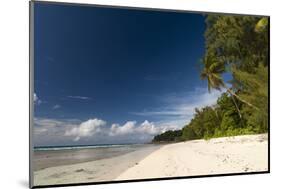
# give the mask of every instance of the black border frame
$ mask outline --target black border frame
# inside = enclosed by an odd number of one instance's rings
[[[249,175],[266,174],[270,173],[270,16],[268,15],[243,14],[233,13],[216,12],[194,11],[185,10],[169,9],[158,8],[136,7],[130,6],[108,5],[81,3],[59,2],[48,1],[34,0],[30,0],[29,3],[29,188],[49,188],[58,187],[79,186],[92,185],[120,183],[127,183],[136,182],[153,181],[170,180],[181,179],[202,178],[219,177],[230,176]],[[190,13],[199,14],[221,14],[226,15],[249,16],[256,16],[267,17],[269,22],[268,23],[268,63],[269,61],[268,70],[268,78],[269,76],[268,85],[268,143],[268,171],[259,171],[242,173],[227,173],[221,174],[199,175],[191,176],[169,177],[156,178],[142,179],[126,180],[108,181],[90,182],[82,183],[72,183],[48,185],[41,185],[33,186],[33,169],[32,165],[33,151],[33,145],[32,141],[33,131],[33,95],[34,85],[33,87],[34,74],[33,70],[34,66],[34,3],[49,4],[71,6],[84,6],[100,8],[126,9],[135,10],[153,11],[162,12]]]

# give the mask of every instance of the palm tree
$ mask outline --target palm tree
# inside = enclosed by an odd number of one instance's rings
[[[211,89],[221,90],[224,87],[231,96],[236,108],[238,113],[241,119],[241,113],[237,104],[235,100],[234,96],[239,100],[244,103],[253,108],[258,109],[258,108],[253,105],[240,97],[230,88],[225,84],[221,76],[222,73],[225,72],[225,65],[217,60],[214,55],[215,54],[209,54],[203,58],[203,63],[204,65],[203,69],[201,73],[201,79],[207,79],[208,83],[208,91],[211,92]]]
[[[262,33],[262,32],[266,31],[266,29],[268,25],[268,18],[264,17],[260,19],[257,23],[255,27],[255,31],[258,33]]]

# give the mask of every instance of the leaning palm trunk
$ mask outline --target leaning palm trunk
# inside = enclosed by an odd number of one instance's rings
[[[240,118],[241,120],[242,116],[240,110],[235,100],[234,96],[230,93],[231,96],[234,104],[236,108]]]
[[[258,108],[245,100],[240,97],[234,92],[232,90],[225,86],[226,90],[227,88],[227,92],[228,92],[232,95],[236,97],[237,99],[251,107],[257,110],[260,110]]]

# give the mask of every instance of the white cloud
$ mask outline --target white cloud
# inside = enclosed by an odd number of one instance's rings
[[[154,117],[160,118],[161,122],[157,122],[156,124],[166,125],[170,125],[172,123],[173,127],[178,127],[178,128],[182,127],[190,121],[195,111],[195,108],[201,108],[205,106],[209,106],[214,105],[219,97],[223,91],[214,91],[210,93],[205,89],[201,88],[197,88],[195,91],[187,93],[177,94],[171,94],[161,97],[159,97],[163,105],[162,107],[154,108],[156,109],[147,110],[139,112],[131,112],[131,114],[150,118]]]
[[[34,145],[37,146],[47,145],[51,144],[58,145],[62,144],[67,140],[64,136],[64,135],[66,128],[71,128],[76,126],[76,124],[74,121],[62,120],[64,121],[54,119],[44,118],[34,118],[33,122],[34,126],[33,127]]]
[[[127,121],[123,124],[117,123],[106,124],[106,121],[97,118],[93,118],[83,122],[79,120],[60,120],[45,118],[34,118],[34,135],[36,145],[46,145],[50,144],[57,145],[70,144],[74,141],[78,144],[82,144],[89,143],[87,144],[116,143],[131,143],[148,142],[156,135],[164,132],[168,130],[173,130],[180,129],[190,121],[194,113],[194,109],[209,105],[214,105],[221,93],[218,91],[213,91],[212,93],[208,93],[207,89],[196,89],[195,92],[178,94],[172,94],[162,97],[157,97],[164,106],[144,111],[131,113],[142,117],[144,121],[139,123],[133,120]],[[34,92],[34,101],[39,99]],[[151,119],[155,120],[154,122],[150,122]]]
[[[48,129],[46,128],[36,128],[34,131],[35,135],[40,135],[48,131]]]
[[[58,120],[45,118],[34,118],[34,122],[35,126],[43,127],[47,127],[49,128],[63,125],[64,122]]]
[[[164,125],[155,125],[155,123],[145,120],[145,121],[138,125],[136,121],[129,121],[127,122],[123,125],[116,124],[112,124],[109,134],[111,136],[116,136],[133,135],[137,135],[141,136],[146,135],[152,136],[166,131],[172,129],[170,130],[178,129],[178,127],[174,125],[168,125],[170,124]]]
[[[150,134],[152,135],[157,134],[162,131],[158,130],[161,128],[157,128],[154,124],[153,122],[150,122],[146,120],[144,122],[140,124],[140,125],[137,129],[137,131],[140,133],[144,133]]]
[[[90,100],[91,98],[90,97],[82,96],[68,96],[66,97],[75,99],[86,100]]]
[[[118,124],[112,124],[111,128],[110,129],[110,134],[111,136],[122,135],[128,134],[132,133],[135,129],[136,121],[130,121],[126,122],[123,126],[121,126]]]
[[[34,136],[35,146],[46,145],[68,145],[74,142],[78,144],[85,144],[85,142],[90,144],[113,143],[137,143],[150,142],[153,137],[158,134],[164,132],[168,130],[172,130],[179,129],[176,124],[172,123],[159,123],[149,122],[148,120],[138,123],[135,121],[128,121],[123,125],[116,123],[111,124],[111,126],[107,125],[105,121],[97,118],[86,120],[88,121],[82,122],[79,120],[60,120],[45,118],[35,118],[33,130]]]
[[[34,95],[34,101],[35,103],[38,99],[37,95],[36,94],[35,92]]]
[[[34,104],[36,105],[40,105],[42,102],[38,97],[36,94],[37,93],[34,93],[33,98]]]
[[[54,105],[52,109],[57,109],[61,108],[61,106],[57,104],[55,105]]]
[[[74,141],[76,141],[80,140],[81,137],[88,137],[92,136],[101,131],[101,127],[105,125],[106,123],[105,121],[98,119],[89,119],[88,121],[82,122],[79,126],[71,128],[72,129],[66,130],[65,135],[66,136],[75,136]]]

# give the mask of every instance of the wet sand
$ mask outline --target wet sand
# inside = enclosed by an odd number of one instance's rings
[[[123,149],[120,154],[120,150],[116,149],[97,149],[91,150],[89,149],[80,151],[72,152],[70,151],[51,154],[47,159],[51,159],[44,162],[49,165],[42,165],[37,158],[37,171],[34,171],[34,186],[43,185],[61,184],[72,183],[83,183],[88,182],[109,181],[114,179],[118,176],[123,172],[137,164],[144,158],[154,151],[160,148],[162,145],[152,145],[148,145],[132,149],[128,149],[125,153]],[[54,163],[54,159],[57,159],[57,156],[62,156],[63,153],[63,157],[67,157],[65,161],[61,160],[64,165],[56,166],[52,166],[59,163]],[[85,155],[80,155],[80,160],[75,160],[71,160],[72,155],[73,156],[79,159],[77,153],[79,154],[81,152]],[[39,158],[43,154],[37,154]],[[85,161],[82,163],[78,163],[80,161]],[[93,161],[86,161],[91,159]],[[122,153],[124,155],[119,155]],[[62,157],[58,159],[63,159]],[[74,161],[77,163],[72,163]],[[42,166],[47,168],[42,168]]]
[[[144,147],[150,145],[127,145],[129,146],[115,147],[108,147],[104,148],[104,147],[100,148],[86,149],[63,150],[52,150],[44,151],[46,150],[40,151],[35,151],[33,160],[34,166],[34,171],[38,171],[46,168],[64,165],[69,165],[73,164],[86,162],[115,157],[121,155],[138,150],[142,148],[146,148]]]

